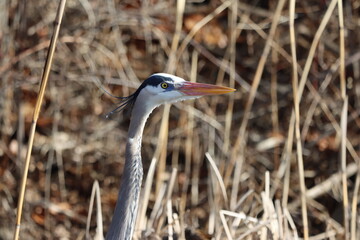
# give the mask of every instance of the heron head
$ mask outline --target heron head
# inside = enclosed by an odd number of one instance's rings
[[[116,109],[112,113],[120,111],[128,105],[132,105],[136,103],[142,105],[147,108],[152,109],[162,104],[168,103],[172,103],[185,100],[192,99],[207,95],[215,95],[233,92],[235,89],[226,87],[209,84],[197,83],[189,82],[179,77],[170,74],[162,73],[157,73],[152,75],[144,81],[136,91],[136,92],[128,97],[122,98],[123,100],[122,104]]]

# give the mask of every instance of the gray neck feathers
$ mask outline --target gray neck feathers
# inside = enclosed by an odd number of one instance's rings
[[[122,181],[112,221],[106,237],[107,240],[128,240],[132,239],[137,214],[139,198],[141,188],[143,173],[141,157],[141,143],[144,126],[147,119],[153,109],[148,109],[147,105],[141,105],[141,101],[136,101],[133,107],[132,117],[129,128],[125,157],[125,167],[123,173]]]

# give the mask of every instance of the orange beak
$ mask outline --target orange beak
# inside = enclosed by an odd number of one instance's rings
[[[186,95],[193,96],[215,95],[223,94],[232,92],[236,91],[236,89],[220,86],[210,84],[198,83],[189,82],[185,82],[180,85],[177,90],[181,92]]]

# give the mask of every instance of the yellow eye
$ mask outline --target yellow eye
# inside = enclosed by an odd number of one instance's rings
[[[162,82],[164,83],[161,83],[161,87],[164,89],[168,88],[168,84],[166,82]]]

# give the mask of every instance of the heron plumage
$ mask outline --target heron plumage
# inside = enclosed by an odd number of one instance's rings
[[[122,102],[113,112],[119,112],[128,106],[132,106],[132,111],[126,147],[125,160],[125,166],[117,202],[110,227],[106,237],[107,240],[131,240],[133,234],[136,220],[143,173],[141,155],[141,142],[144,128],[146,121],[153,110],[158,106],[165,103],[172,103],[178,101],[196,98],[205,95],[212,95],[231,92],[235,89],[207,84],[190,83],[179,77],[173,75],[162,73],[158,73],[152,75],[144,81],[134,93],[128,97],[122,98]]]

